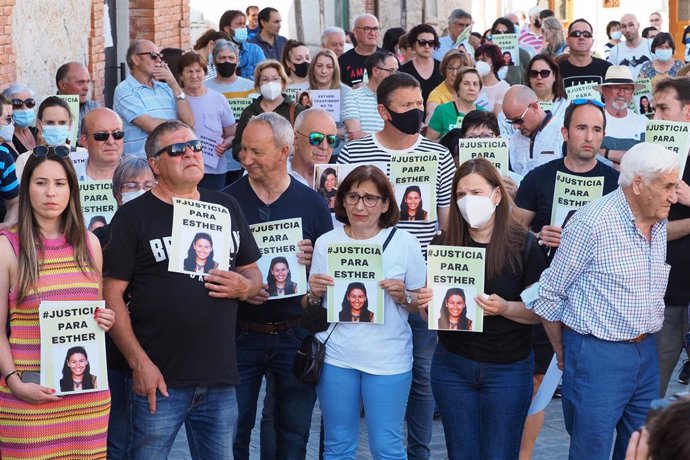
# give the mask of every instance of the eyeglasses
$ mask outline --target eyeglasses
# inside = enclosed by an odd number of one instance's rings
[[[375,66],[376,68],[380,70],[385,71],[392,75],[398,72],[398,69],[392,68],[386,68],[378,66]]]
[[[141,182],[134,181],[130,182],[125,182],[122,187],[123,190],[127,192],[132,192],[137,191],[141,189],[148,191],[152,189],[153,187],[157,185],[157,181],[153,180]]]
[[[162,61],[163,57],[160,53],[153,51],[148,51],[146,52],[140,52],[135,54],[139,56],[147,55],[153,60],[161,59]]]
[[[417,39],[416,42],[419,46],[424,47],[437,47],[439,43],[435,40],[429,40]]]
[[[275,82],[281,82],[282,84],[282,80],[281,77],[277,76],[278,77],[270,78],[260,78],[260,80],[259,81],[261,85],[268,83]]]
[[[461,66],[455,67],[451,66],[447,66],[446,68],[446,72],[456,73],[463,67]]]
[[[474,134],[467,135],[463,138],[468,139],[489,138],[495,138],[496,134],[492,132],[482,132]]]
[[[602,109],[606,108],[605,107],[605,104],[595,99],[582,98],[578,98],[573,100],[572,100],[570,104],[574,106],[578,106],[583,105],[590,104]]]
[[[523,112],[521,116],[517,118],[509,120],[509,122],[513,125],[520,125],[524,123],[524,118],[528,111],[532,105],[533,104],[528,104],[526,108]]]
[[[29,109],[34,108],[36,104],[36,103],[35,99],[31,98],[29,98],[24,100],[20,99],[12,99],[11,102],[14,110],[15,110],[21,109],[22,105]]]
[[[122,140],[125,134],[124,131],[118,130],[110,132],[99,132],[93,133],[93,138],[97,141],[101,142],[106,141],[111,135],[114,140]]]
[[[354,192],[350,192],[344,195],[344,201],[346,205],[356,206],[361,199],[366,207],[373,207],[378,204],[379,200],[383,200],[383,197],[378,196],[370,194],[366,194],[362,196]]]
[[[571,31],[568,35],[569,37],[576,38],[582,37],[587,38],[592,38],[593,36],[592,32],[587,31],[583,31],[575,30],[576,31]]]
[[[33,149],[32,153],[34,157],[41,158],[46,158],[49,154],[53,154],[60,158],[65,158],[69,156],[70,152],[69,147],[65,146],[52,146],[38,145]]]
[[[355,29],[360,29],[364,31],[365,33],[378,32],[380,31],[380,27],[355,27]]]
[[[615,92],[621,92],[625,93],[630,94],[634,92],[634,86],[630,85],[610,84],[606,85],[602,85],[602,88],[608,88],[610,91]]]
[[[544,79],[548,78],[551,74],[551,70],[547,69],[542,69],[544,70],[530,70],[529,73],[529,77],[532,78],[536,78],[539,76],[543,79]]]
[[[340,144],[340,139],[335,135],[327,135],[320,132],[312,132],[307,135],[298,131],[295,131],[299,134],[308,138],[309,142],[312,146],[320,146],[325,139],[331,148],[335,148]]]
[[[198,153],[202,151],[202,146],[201,141],[197,140],[190,140],[190,141],[172,144],[162,148],[156,154],[156,156],[166,153],[171,157],[183,155],[187,147],[194,153]]]

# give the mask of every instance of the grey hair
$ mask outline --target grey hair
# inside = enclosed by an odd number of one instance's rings
[[[153,172],[150,165],[147,160],[133,155],[131,155],[123,158],[114,171],[112,181],[112,189],[113,195],[117,198],[121,191],[124,183],[128,182],[144,173],[148,171],[153,175]]]
[[[472,21],[472,17],[471,14],[464,10],[460,8],[459,8],[452,10],[448,18],[448,22],[451,23],[455,20],[457,19],[468,18]]]
[[[230,41],[223,39],[219,39],[215,41],[215,43],[212,52],[213,59],[215,64],[215,62],[219,53],[223,51],[230,51],[234,53],[239,61],[239,52],[238,48],[235,44]]]
[[[133,62],[132,57],[141,49],[140,45],[144,41],[140,39],[136,39],[131,41],[127,49],[126,54],[126,61],[127,65],[130,70],[133,68]]]
[[[10,100],[12,95],[21,92],[28,92],[31,96],[31,97],[35,98],[35,93],[32,89],[27,86],[20,83],[15,83],[10,86],[4,90],[3,89],[2,95],[5,99]]]
[[[361,19],[368,18],[372,18],[376,20],[378,24],[378,19],[375,15],[367,13],[363,13],[356,16],[355,17],[353,21],[353,25],[356,26],[356,25]]]
[[[657,174],[668,174],[679,169],[680,159],[677,154],[657,144],[647,142],[643,142],[635,145],[629,150],[624,155],[620,165],[620,173],[618,184],[622,187],[630,187],[637,176],[641,176],[644,180],[648,182],[654,179]]]
[[[172,120],[162,123],[152,130],[146,140],[144,148],[147,158],[151,158],[156,156],[160,150],[159,139],[162,135],[186,129],[193,133],[193,131],[189,126],[182,122],[177,120]]]
[[[335,34],[339,34],[344,40],[345,38],[345,33],[343,29],[339,27],[335,26],[330,26],[332,27],[328,27],[322,32],[321,39],[321,46],[325,46],[327,42],[327,38],[331,35]]]
[[[273,112],[265,112],[251,118],[247,123],[246,129],[251,124],[260,122],[269,124],[273,133],[273,141],[276,148],[280,149],[285,145],[289,146],[291,152],[294,138],[294,131],[289,121],[284,117]]]
[[[308,117],[312,115],[316,116],[317,115],[325,117],[331,119],[330,115],[324,110],[320,108],[311,108],[301,112],[296,118],[294,126],[294,131],[301,131],[303,126],[306,122]]]

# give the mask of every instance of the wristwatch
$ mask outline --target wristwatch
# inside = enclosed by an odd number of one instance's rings
[[[182,90],[179,95],[175,96],[175,99],[178,100],[184,100],[186,99],[186,95]]]
[[[411,292],[406,291],[405,294],[403,306],[407,306],[411,305],[414,299],[410,293]]]

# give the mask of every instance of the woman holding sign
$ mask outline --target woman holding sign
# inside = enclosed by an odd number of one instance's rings
[[[38,305],[45,300],[70,301],[93,301],[102,299],[100,274],[102,261],[100,246],[96,237],[86,231],[79,203],[79,189],[76,174],[69,158],[61,150],[47,149],[42,155],[36,148],[26,163],[20,187],[19,204],[19,225],[0,233],[0,373],[0,450],[4,458],[105,458],[110,398],[110,391],[82,392],[57,397],[54,389],[31,383],[41,370],[41,344]],[[106,331],[112,326],[115,317],[111,310],[99,309],[94,315],[99,326]],[[10,337],[6,336],[9,325]]]
[[[461,164],[454,177],[452,197],[458,206],[451,206],[448,229],[434,239],[432,244],[486,248],[485,273],[485,292],[474,299],[485,315],[482,333],[468,333],[453,331],[438,331],[439,341],[432,361],[431,378],[433,392],[441,412],[449,459],[518,458],[522,432],[532,394],[533,358],[531,352],[532,324],[539,322],[538,318],[526,308],[520,297],[522,290],[537,281],[547,265],[547,260],[536,239],[520,222],[514,214],[516,208],[505,189],[499,171],[486,159],[474,159]]]
[[[378,286],[384,290],[383,324],[341,323],[318,335],[322,342],[332,332],[326,344],[325,362],[317,391],[324,419],[325,439],[325,453],[328,458],[354,458],[358,443],[360,404],[363,400],[369,431],[369,443],[373,458],[406,458],[402,433],[402,424],[412,379],[412,333],[407,321],[408,311],[417,311],[420,302],[426,302],[430,295],[419,290],[425,285],[425,264],[418,241],[411,234],[400,230],[393,232],[399,213],[393,190],[385,174],[374,166],[358,166],[342,181],[335,199],[335,216],[345,226],[323,235],[316,241],[311,269],[310,290],[302,304],[321,305],[328,286],[335,286],[335,279],[328,275],[328,250],[331,243],[366,244],[380,245],[383,249],[383,280],[378,280]],[[368,299],[374,299],[377,293],[362,289],[361,283],[354,282],[348,285],[350,306],[364,306]]]

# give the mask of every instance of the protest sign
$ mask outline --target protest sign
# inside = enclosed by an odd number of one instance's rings
[[[77,146],[78,136],[78,132],[81,120],[80,121],[79,104],[79,95],[55,95],[64,100],[69,106],[72,117],[72,123],[70,135],[70,146]]]
[[[598,83],[594,82],[589,82],[571,86],[565,89],[567,95],[567,99],[571,101],[575,99],[588,99],[597,100],[601,101],[601,94],[592,88]]]
[[[108,389],[107,367],[105,347],[105,333],[98,325],[94,315],[97,308],[105,309],[105,301],[42,301],[39,306],[39,322],[41,342],[41,355],[40,384],[49,388],[54,388],[57,395],[75,392],[90,392]]]
[[[339,184],[355,168],[363,165],[359,164],[314,164],[314,174],[310,186],[326,200],[330,211],[334,212],[335,198]],[[385,163],[376,162],[369,165],[378,168],[386,174],[387,174]]]
[[[485,257],[485,249],[453,246],[445,246],[429,245],[427,253],[428,258],[427,285],[433,292],[433,298],[429,305],[428,320],[428,329],[433,330],[443,330],[483,332],[483,320],[484,310],[474,301],[475,297],[483,295],[484,289]]]
[[[459,163],[461,164],[469,160],[476,158],[485,158],[495,166],[503,176],[508,175],[508,139],[502,138],[475,138],[473,139],[459,139]]]
[[[680,159],[679,177],[682,179],[690,148],[690,123],[686,122],[682,122],[655,120],[649,120],[647,125],[645,138],[647,142],[658,144],[669,150],[677,153]]]
[[[396,199],[400,206],[401,213],[400,220],[408,220],[431,221],[436,220],[436,180],[438,157],[436,153],[428,153],[412,152],[410,153],[395,153],[391,156],[390,171],[390,181],[394,188]]]
[[[634,112],[648,116],[652,115],[654,112],[654,108],[652,102],[653,98],[652,91],[652,86],[651,79],[647,78],[648,79],[641,79],[636,81],[636,83],[641,84],[643,88],[634,91],[631,103],[631,107]]]
[[[242,113],[252,102],[254,100],[246,96],[242,98],[238,97],[236,98],[228,98],[227,100],[229,104],[232,111],[234,117],[236,121],[239,121]]]
[[[112,192],[112,182],[108,180],[98,180],[96,181],[87,181],[79,182],[79,186],[81,206],[84,219],[89,231],[109,223],[118,208],[117,202]]]
[[[217,145],[223,144],[224,140],[222,133],[215,133],[209,130],[204,130],[198,137],[202,145],[202,157],[204,164],[210,168],[216,168],[221,157],[217,154],[215,149]],[[223,161],[227,161],[224,158]]]
[[[308,92],[311,100],[311,108],[319,108],[325,110],[333,119],[336,123],[340,121],[341,107],[341,102],[340,98],[341,94],[339,89],[333,89],[331,90],[311,90]]]
[[[514,34],[493,34],[491,40],[496,45],[500,48],[503,56],[503,64],[507,66],[520,66],[518,39],[518,35],[513,33]]]
[[[551,226],[557,226],[564,227],[575,212],[584,205],[603,196],[604,176],[586,177],[577,176],[558,171],[556,175],[556,179],[554,189],[554,196],[552,205]]]
[[[171,240],[171,255],[169,260],[168,271],[191,274],[206,274],[212,269],[229,270],[231,240],[232,236],[230,215],[228,209],[221,205],[194,200],[184,199],[173,197],[173,222]]]
[[[303,239],[301,218],[296,218],[255,224],[249,226],[261,253],[261,257],[257,263],[262,274],[263,283],[268,285],[268,291],[269,297],[288,297],[306,294],[307,288],[306,266],[298,263],[297,254],[299,250],[298,243]]]
[[[327,253],[327,265],[328,275],[333,277],[336,285],[327,287],[327,313],[329,322],[365,322],[382,324],[384,320],[383,290],[378,284],[383,278],[382,246],[374,244],[328,244]]]

